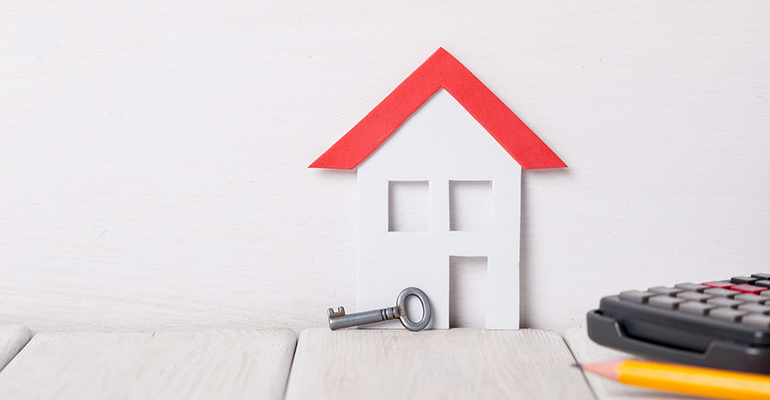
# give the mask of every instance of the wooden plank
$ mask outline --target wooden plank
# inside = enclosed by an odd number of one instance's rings
[[[30,331],[27,327],[18,325],[11,325],[7,326],[0,326],[0,371],[4,368],[18,353],[29,341],[32,336]]]
[[[585,363],[637,358],[636,356],[598,345],[589,339],[585,325],[582,324],[571,328],[565,332],[564,339],[575,358],[580,363]],[[590,374],[585,374],[588,382],[599,400],[614,400],[633,399],[656,400],[670,400],[674,398],[678,400],[701,399],[697,397],[685,396],[676,396],[669,393],[654,391],[636,387],[628,386]]]
[[[98,333],[41,333],[36,335],[14,361],[0,375],[0,398],[5,400],[28,399],[215,399],[282,399],[296,343],[296,334],[288,329],[244,330],[186,332]]]
[[[533,330],[499,331],[479,329],[459,329],[415,332],[388,330],[349,330],[335,331],[320,328],[305,330],[301,334],[286,394],[287,400],[308,399],[385,399],[412,398],[473,399],[499,398],[514,399],[594,399],[579,370],[573,367],[574,359],[560,336],[553,331]]]

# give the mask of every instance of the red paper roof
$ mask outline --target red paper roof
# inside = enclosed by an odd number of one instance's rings
[[[432,55],[356,125],[330,148],[310,165],[310,168],[351,169],[356,167],[382,144],[399,126],[440,88],[447,90],[490,134],[524,169],[555,168],[566,167],[565,163],[498,98],[465,67],[443,48],[440,48]]]

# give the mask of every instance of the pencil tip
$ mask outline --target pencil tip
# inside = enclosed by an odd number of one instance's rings
[[[571,366],[574,367],[578,368],[582,370],[582,365],[579,363],[572,363]]]
[[[619,374],[617,370],[618,366],[624,361],[616,361],[612,362],[608,362],[594,363],[583,364],[581,369],[603,377],[616,380],[619,378]]]

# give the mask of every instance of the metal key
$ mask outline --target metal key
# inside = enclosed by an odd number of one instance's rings
[[[432,317],[431,305],[427,296],[421,289],[410,287],[403,290],[396,299],[396,306],[375,310],[350,314],[346,316],[344,308],[341,305],[336,312],[331,308],[328,309],[328,317],[330,329],[335,330],[355,326],[379,322],[398,318],[406,329],[413,331],[418,331],[424,329],[429,323]],[[422,304],[423,314],[421,321],[415,323],[409,319],[406,310],[407,305],[406,301],[409,296],[417,296]]]

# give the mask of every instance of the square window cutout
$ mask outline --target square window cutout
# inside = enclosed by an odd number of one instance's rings
[[[393,232],[427,232],[430,228],[430,198],[428,181],[390,181],[388,192],[388,231]]]
[[[493,190],[492,181],[449,181],[449,197],[450,231],[492,231],[494,224],[494,211]]]

